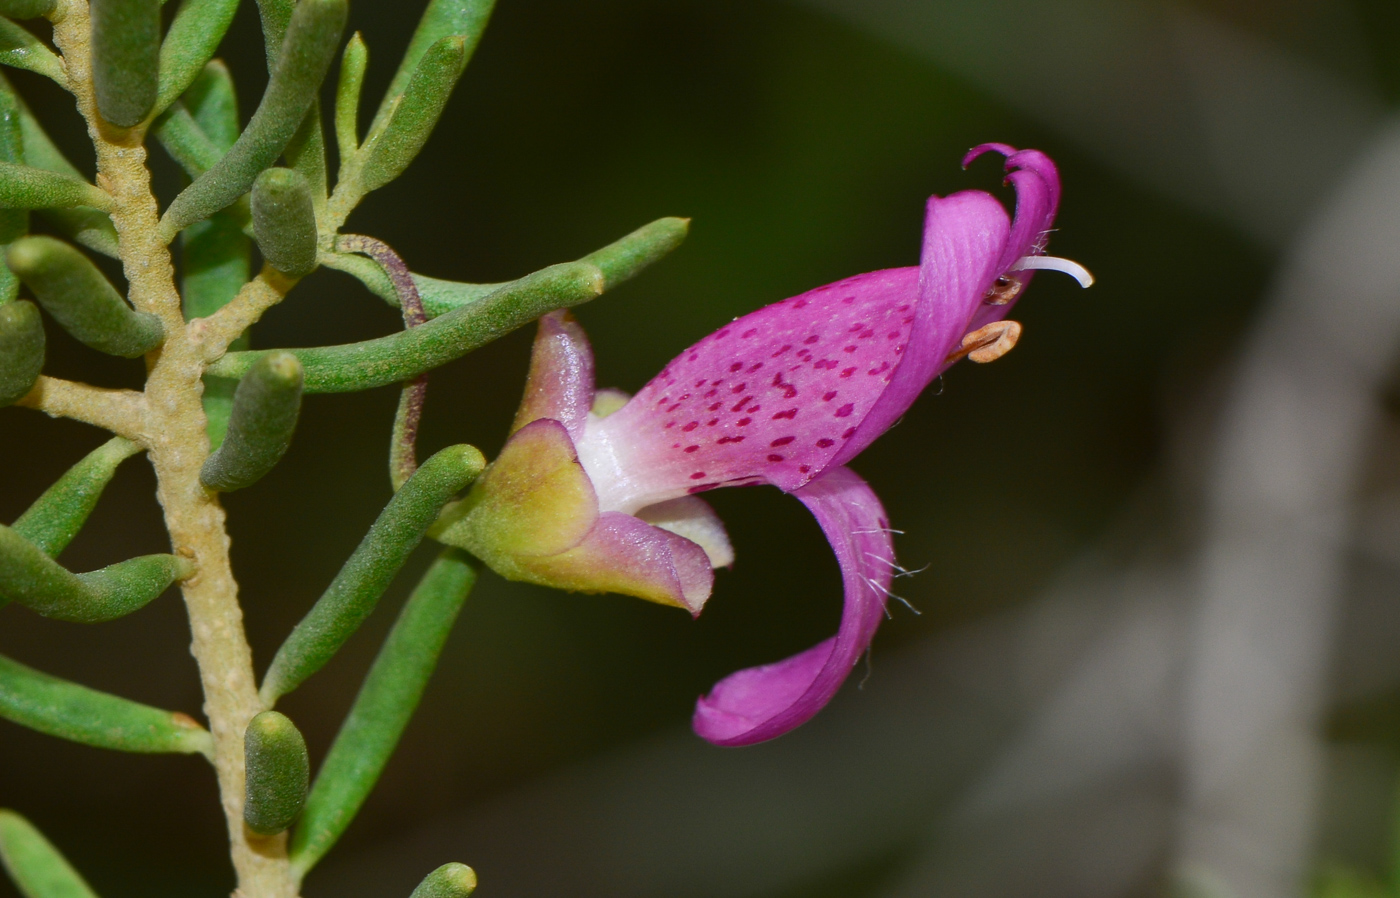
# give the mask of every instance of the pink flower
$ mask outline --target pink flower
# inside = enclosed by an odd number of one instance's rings
[[[730,565],[734,555],[720,520],[696,493],[724,486],[770,484],[797,497],[816,517],[840,562],[846,597],[838,634],[791,659],[731,674],[698,701],[692,724],[698,734],[717,745],[745,745],[773,738],[807,721],[829,701],[872,641],[896,567],[889,525],[877,495],[846,464],[895,422],[937,375],[964,355],[989,362],[1014,346],[1021,326],[1005,318],[1038,267],[1065,270],[1087,285],[1089,274],[1074,263],[1042,255],[1060,195],[1056,168],[1045,154],[989,143],[970,151],[963,164],[990,150],[1003,154],[1018,199],[1014,222],[991,194],[974,190],[928,200],[920,266],[864,273],[768,306],[725,326],[682,353],[631,399],[611,391],[594,392],[592,353],[582,329],[566,312],[541,319],[526,392],[509,440],[496,461],[450,514],[438,538],[473,552],[503,576],[572,590],[627,593],[699,613],[711,591],[714,567]]]

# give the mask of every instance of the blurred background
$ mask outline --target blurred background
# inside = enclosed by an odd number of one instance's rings
[[[561,594],[482,576],[398,754],[345,840],[307,882],[306,895],[406,895],[426,871],[453,859],[477,868],[483,897],[1051,896],[1393,894],[1400,714],[1400,396],[1392,368],[1400,321],[1400,7],[1385,0],[503,0],[433,140],[402,180],[370,197],[347,227],[389,241],[418,273],[469,281],[500,281],[591,250],[660,215],[692,216],[691,238],[662,265],[578,311],[596,347],[600,383],[634,391],[679,350],[734,316],[851,273],[916,263],[925,197],[972,187],[1002,191],[994,161],[959,169],[962,152],[985,140],[1044,149],[1060,164],[1065,197],[1050,251],[1086,264],[1099,278],[1092,291],[1044,274],[1017,309],[1027,331],[1015,351],[991,366],[957,366],[854,465],[885,500],[910,577],[876,640],[869,665],[813,723],[770,744],[737,750],[712,748],[688,732],[693,699],[730,671],[790,655],[835,632],[841,579],[825,540],[800,504],[768,488],[711,493],[739,552],[701,619],[632,599]],[[104,754],[0,723],[0,802],[33,818],[105,896],[225,896],[232,886],[212,776],[199,759]],[[262,665],[324,587],[390,495],[385,458],[396,390],[310,397],[288,458],[256,487],[227,498],[250,639]],[[14,606],[0,611],[0,652],[66,677],[192,714],[201,705],[182,606],[172,593],[135,616],[92,629],[45,620]],[[495,453],[519,398],[531,335],[529,327],[433,375],[422,448],[466,441]],[[261,348],[363,339],[399,328],[398,314],[343,274],[320,271],[254,330]],[[0,520],[12,521],[51,481],[103,438],[89,427],[13,408],[0,412]],[[423,549],[349,648],[284,704],[322,756],[404,594],[432,554]],[[148,466],[128,462],[64,562],[84,570],[166,547]],[[370,45],[369,103],[376,102],[418,17],[418,3],[359,2],[350,17]],[[50,327],[50,373],[110,386],[138,386],[141,363],[99,357]],[[91,171],[91,153],[67,96],[19,71],[12,78],[70,157]],[[254,6],[246,3],[224,46],[248,115],[266,78]],[[154,149],[161,188],[173,196],[178,171]]]

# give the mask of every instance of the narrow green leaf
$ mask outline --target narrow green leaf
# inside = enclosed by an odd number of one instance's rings
[[[88,573],[74,574],[51,559],[44,551],[9,527],[0,525],[0,599],[13,601],[49,618],[82,623],[98,623],[119,618],[138,610],[160,595],[178,578],[189,575],[193,569],[188,561],[173,555],[159,554],[141,556]]]
[[[80,531],[121,463],[142,451],[140,446],[122,437],[114,437],[84,457],[43,493],[12,525],[15,532],[50,557],[57,557]]]
[[[62,85],[67,86],[66,72],[60,59],[44,45],[40,39],[23,27],[8,19],[0,18],[0,64],[30,71],[43,75]]]
[[[21,107],[17,97],[9,88],[8,83],[0,82],[0,161],[24,164],[23,133],[21,118]],[[0,209],[0,247],[7,245],[27,233],[29,226],[29,216],[26,209]],[[19,286],[18,278],[5,267],[0,266],[0,304],[8,303],[17,297]]]
[[[110,203],[109,195],[82,179],[11,162],[0,162],[0,207],[20,209],[36,209],[85,205],[103,207]]]
[[[342,168],[359,147],[358,126],[358,113],[368,58],[367,48],[358,30],[347,44],[342,58],[336,95],[335,116],[335,127]]]
[[[0,0],[0,15],[15,19],[25,19],[45,17],[53,10],[56,4],[56,0]]]
[[[235,86],[230,72],[221,60],[216,59],[207,63],[199,75],[185,92],[182,101],[206,136],[222,151],[227,151],[236,141],[241,129]]]
[[[159,0],[90,0],[92,75],[98,110],[104,120],[121,127],[132,127],[140,123],[155,106],[160,76],[161,13]]]
[[[446,448],[429,458],[407,482],[397,491],[327,590],[281,646],[271,664],[259,693],[268,706],[297,686],[327,663],[373,610],[380,597],[447,501],[477,477],[485,465],[485,458],[473,446],[459,445]]]
[[[29,392],[40,375],[45,359],[45,335],[41,318],[37,307],[26,301],[14,301],[0,304],[0,407],[11,405]]]
[[[159,82],[155,104],[156,112],[166,108],[177,99],[189,88],[211,59],[228,28],[238,7],[238,0],[183,0],[160,47],[159,62]]]
[[[303,875],[330,850],[354,818],[385,767],[420,700],[456,618],[475,581],[476,572],[462,552],[449,548],[434,561],[404,606],[377,657],[318,774],[301,821],[294,834],[290,850],[293,866]]]
[[[257,0],[264,39],[268,70],[272,72],[280,54],[296,0]]]
[[[477,887],[477,877],[472,868],[460,863],[449,863],[438,868],[428,875],[412,892],[410,898],[468,898]]]
[[[327,197],[328,177],[320,100],[318,97],[312,104],[299,128],[286,148],[285,155],[290,167],[302,174],[310,187],[314,209],[318,219],[323,218]]]
[[[302,389],[302,366],[290,352],[274,352],[262,357],[241,380],[236,391],[226,436],[219,448],[206,460],[201,470],[201,481],[211,489],[228,492],[252,485],[273,468],[289,447],[300,409]]]
[[[688,234],[689,222],[687,218],[666,217],[653,221],[609,245],[584,257],[580,261],[596,265],[603,273],[605,280],[605,289],[611,289],[635,276],[677,248]]]
[[[54,846],[26,819],[14,811],[3,809],[0,813],[0,859],[24,898],[97,898],[87,883]]]
[[[0,717],[42,733],[99,748],[141,753],[212,754],[212,741],[208,732],[189,716],[152,707],[45,674],[0,655]]]
[[[311,188],[304,176],[294,169],[270,168],[261,173],[253,185],[251,209],[255,238],[264,258],[271,266],[290,278],[300,278],[312,272],[317,264],[317,228]]]
[[[602,292],[603,276],[595,266],[584,263],[568,263],[552,266],[507,285],[474,304],[451,311],[426,324],[385,337],[345,345],[287,350],[300,358],[305,370],[305,390],[313,393],[357,391],[404,381],[455,359],[552,310],[571,307],[595,298]],[[240,377],[265,351],[229,353],[208,368],[208,373],[221,377]]]
[[[158,318],[152,314],[133,310],[90,260],[75,248],[50,237],[30,235],[9,245],[5,258],[8,265],[34,293],[40,304],[76,339],[99,351],[125,357],[138,357],[159,346],[163,340],[163,329]]]
[[[281,154],[297,131],[313,101],[335,53],[346,17],[346,0],[301,0],[294,8],[279,58],[258,108],[237,141],[218,163],[177,196],[162,218],[161,227],[168,239],[192,223],[206,218],[248,191],[257,175]]]
[[[359,172],[360,185],[366,192],[380,188],[398,177],[419,153],[436,125],[465,66],[467,56],[466,39],[458,35],[450,35],[435,42],[423,56],[400,98],[389,114],[382,129],[371,135],[363,151],[365,157]]]
[[[382,126],[405,91],[418,68],[420,61],[432,46],[444,37],[457,36],[464,38],[465,58],[469,60],[485,28],[494,4],[494,0],[430,0],[391,83],[382,100],[370,129],[372,134]]]
[[[219,162],[224,153],[205,133],[182,103],[177,102],[169,108],[158,118],[152,131],[163,147],[191,179],[198,178]]]
[[[264,711],[253,717],[245,732],[245,790],[244,821],[250,829],[261,835],[272,835],[285,831],[299,815],[306,800],[309,780],[309,758],[305,742],[300,732],[289,718],[277,711]]]
[[[118,240],[109,216],[99,209],[82,206],[71,208],[55,208],[44,210],[40,213],[63,234],[75,242],[114,258],[119,257]],[[24,162],[33,167],[65,175],[82,180],[82,175],[58,150],[21,98],[14,92],[7,79],[0,75],[0,88],[14,96],[19,106]]]

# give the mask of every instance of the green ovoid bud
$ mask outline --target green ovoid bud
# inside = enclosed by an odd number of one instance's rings
[[[310,185],[301,173],[288,168],[271,168],[261,173],[254,184],[251,201],[251,208],[255,239],[265,259],[271,266],[289,277],[300,278],[312,272],[317,264],[317,227]]]
[[[95,893],[53,845],[27,820],[13,811],[0,809],[0,859],[25,898],[96,898]]]
[[[244,820],[250,830],[261,835],[274,835],[287,829],[301,813],[309,787],[309,758],[304,738],[290,719],[277,711],[265,711],[252,718],[245,732],[245,791]]]
[[[477,878],[473,869],[466,865],[454,862],[443,865],[432,872],[419,884],[411,894],[410,898],[468,898],[477,887]]]
[[[0,161],[0,207],[19,209],[63,208],[86,205],[105,209],[110,203],[110,195],[77,177],[14,163]]]
[[[371,136],[365,149],[366,156],[360,172],[360,184],[368,192],[383,186],[399,176],[422,149],[442,113],[454,87],[465,67],[467,57],[466,40],[457,34],[437,40],[423,56],[403,94],[392,110],[381,132]]]
[[[29,392],[40,375],[45,359],[45,336],[39,310],[27,300],[0,304],[0,407],[11,405]]]
[[[0,0],[0,15],[16,19],[27,19],[47,16],[54,8],[57,0]]]
[[[205,462],[201,470],[201,481],[210,488],[224,493],[252,485],[272,469],[288,449],[299,414],[303,384],[303,370],[300,362],[290,352],[280,351],[263,356],[242,378],[236,391],[227,431],[222,444]]]
[[[188,715],[156,708],[42,673],[0,655],[0,717],[42,733],[99,748],[139,753],[213,754],[211,734]]]
[[[140,123],[154,107],[158,93],[161,33],[161,0],[91,0],[92,74],[98,109],[104,120],[121,127],[131,127]]]
[[[159,346],[164,338],[162,325],[155,315],[133,310],[93,264],[77,249],[50,237],[33,236],[23,238],[10,245],[6,253],[6,263],[34,293],[40,304],[76,339],[97,350],[122,357],[138,357]]]
[[[297,132],[335,55],[347,14],[346,0],[300,0],[293,10],[275,67],[260,103],[242,134],[221,160],[176,197],[162,217],[161,229],[169,240],[181,230],[227,206],[250,189],[256,177],[282,153]]]

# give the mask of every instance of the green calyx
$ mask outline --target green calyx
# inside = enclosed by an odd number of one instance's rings
[[[160,0],[90,0],[92,33],[92,75],[99,113],[107,122],[122,127],[132,127],[140,123],[155,106],[159,82],[161,31]]]
[[[253,484],[273,468],[289,447],[299,413],[302,393],[302,366],[295,356],[287,352],[274,352],[260,358],[241,380],[235,394],[227,431],[221,446],[207,459],[201,470],[201,482],[211,489],[224,492],[240,489]]]
[[[264,711],[253,717],[246,729],[244,738],[245,760],[245,788],[244,821],[253,832],[266,836],[275,835],[288,829],[301,812],[306,799],[309,782],[309,758],[304,738],[290,719],[277,711]]]
[[[78,250],[54,238],[35,236],[22,238],[9,246],[5,258],[9,267],[34,293],[40,304],[74,337],[90,347],[109,354],[126,357],[138,357],[159,346],[164,338],[162,325],[155,315],[133,310],[93,264]]]
[[[40,375],[45,359],[45,335],[38,307],[27,301],[0,303],[0,407],[11,405],[29,392]]]
[[[259,248],[268,264],[290,278],[300,278],[312,272],[317,264],[317,227],[311,188],[305,177],[294,169],[272,168],[260,173],[253,186],[251,209],[254,233]]]

